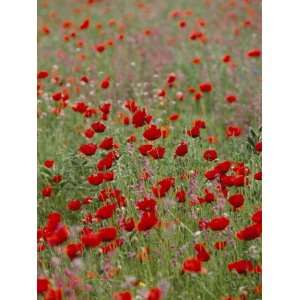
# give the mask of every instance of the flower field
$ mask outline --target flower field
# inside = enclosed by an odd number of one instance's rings
[[[38,0],[38,68],[37,72],[38,172],[37,285],[38,299],[53,300],[65,299],[76,300],[101,299],[126,300],[194,300],[240,300],[261,299],[261,245],[262,223],[261,196],[261,0],[255,0],[126,0]]]

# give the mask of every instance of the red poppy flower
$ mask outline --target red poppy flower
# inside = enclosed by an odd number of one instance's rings
[[[92,128],[89,128],[84,131],[84,136],[88,138],[92,138],[94,136],[95,132]]]
[[[194,257],[190,258],[187,258],[183,263],[182,269],[184,273],[185,272],[197,273],[201,272],[202,266],[201,261],[197,258],[199,257]]]
[[[205,246],[203,244],[199,243],[194,245],[194,249],[195,249],[197,253],[197,257],[200,261],[205,262],[209,260],[210,259],[210,255],[205,248]]]
[[[243,185],[247,184],[248,180],[247,179],[244,175],[237,175],[239,176],[234,176],[232,182],[233,185],[237,187],[241,186],[245,186]]]
[[[60,92],[56,92],[52,94],[52,98],[54,101],[58,101],[62,99],[62,93]]]
[[[72,107],[72,109],[76,112],[83,113],[87,110],[88,106],[83,102],[79,102],[75,103]]]
[[[40,277],[38,278],[37,279],[37,293],[43,293],[47,291],[50,286],[50,283],[48,279],[44,277]]]
[[[167,78],[167,82],[169,85],[173,84],[176,80],[176,74],[174,73],[170,73]]]
[[[186,27],[186,23],[187,24],[185,20],[180,20],[178,23],[179,27],[182,28]]]
[[[260,57],[261,55],[261,50],[259,49],[252,49],[247,52],[247,56],[252,58],[255,57]]]
[[[226,247],[227,243],[226,241],[218,241],[214,244],[214,248],[217,250],[222,250]]]
[[[88,77],[84,75],[84,77],[83,75],[80,79],[80,81],[87,84],[88,82],[89,84],[89,78]]]
[[[146,300],[161,300],[162,298],[162,292],[160,288],[154,287],[155,288],[151,288],[147,293],[146,296]]]
[[[110,111],[112,107],[112,104],[108,102],[104,102],[106,103],[101,104],[99,108],[100,108],[101,112],[106,113],[104,114],[108,114]]]
[[[155,125],[151,125],[149,128],[144,131],[143,135],[145,139],[152,141],[157,139],[161,137],[161,130]]]
[[[215,195],[208,190],[206,188],[205,191],[204,202],[207,203],[213,202],[215,199]]]
[[[232,103],[236,102],[237,100],[237,99],[236,95],[232,94],[228,95],[225,97],[225,98],[227,102],[231,104]]]
[[[181,156],[181,157],[186,155],[188,151],[188,144],[185,142],[181,142],[177,147],[175,151],[175,157],[177,156]]]
[[[98,174],[93,174],[88,176],[87,179],[89,183],[89,184],[93,185],[97,185],[101,184],[104,180],[103,173],[96,173]]]
[[[242,194],[235,194],[231,196],[230,196],[228,200],[228,202],[232,205],[234,209],[240,208],[244,203],[244,198]]]
[[[104,124],[98,121],[93,123],[92,124],[91,126],[94,131],[98,133],[101,133],[105,131],[106,127]]]
[[[165,97],[166,95],[166,91],[164,89],[160,89],[157,91],[157,95],[160,97]]]
[[[106,137],[100,142],[99,147],[100,148],[106,150],[111,150],[109,149],[113,148],[113,138],[111,137]]]
[[[62,300],[62,290],[60,289],[49,289],[45,295],[44,298],[44,300]]]
[[[210,220],[208,224],[208,226],[211,230],[215,231],[219,231],[223,230],[228,226],[230,222],[228,218],[224,216],[219,216],[221,217],[216,217]]]
[[[140,153],[144,156],[147,156],[149,151],[154,147],[150,144],[143,144],[145,145],[141,145],[138,149]]]
[[[96,109],[92,108],[87,108],[83,115],[85,116],[83,117],[89,118],[96,114],[97,113]]]
[[[135,100],[131,99],[126,99],[128,100],[125,100],[124,104],[125,108],[127,108],[130,112],[134,113],[138,108],[137,104],[136,104]]]
[[[109,77],[105,77],[101,82],[100,84],[102,89],[106,89],[109,88],[110,84],[110,78]]]
[[[206,124],[204,120],[198,119],[193,121],[193,126],[204,129],[206,128]]]
[[[112,167],[113,162],[117,159],[118,159],[118,153],[116,151],[112,151],[108,153],[97,163],[97,168],[101,171],[106,169],[107,170]]]
[[[139,200],[136,204],[137,209],[143,211],[155,211],[155,209],[157,204],[156,200],[148,198],[145,197],[143,200]]]
[[[255,223],[262,224],[262,211],[260,208],[259,210],[255,212],[252,216],[251,220]]]
[[[192,129],[188,130],[187,133],[190,137],[194,138],[199,137],[200,133],[200,127],[196,126],[193,126]]]
[[[173,187],[175,183],[175,179],[172,177],[168,177],[160,181],[155,185],[152,187],[152,191],[155,196],[158,197],[164,197],[171,187]]]
[[[113,163],[113,159],[111,155],[107,155],[109,156],[106,156],[97,163],[97,168],[101,171],[106,170],[111,168]],[[102,175],[103,177],[103,174]],[[104,180],[104,177],[103,178]]]
[[[201,62],[201,58],[196,56],[196,57],[193,58],[192,63],[195,64],[200,64]]]
[[[205,41],[206,39],[205,35],[204,34],[204,33],[196,31],[192,31],[189,35],[189,39],[193,41],[198,40]]]
[[[176,198],[178,202],[182,203],[186,201],[186,194],[184,190],[181,190],[176,193]]]
[[[42,196],[45,197],[51,197],[52,193],[53,190],[51,186],[49,186],[51,185],[47,186],[42,189]]]
[[[240,240],[249,241],[260,237],[262,232],[262,228],[261,224],[257,223],[254,224],[249,226],[241,230],[236,233],[236,237]]]
[[[46,229],[51,232],[53,232],[57,227],[61,220],[61,214],[58,212],[52,212],[48,214]]]
[[[116,204],[109,204],[105,206],[104,206],[96,211],[95,216],[99,219],[108,219],[112,217],[116,209]]]
[[[132,124],[134,124],[135,128],[141,127],[147,123],[146,118],[147,114],[146,114],[145,110],[136,110],[132,117]]]
[[[103,173],[103,178],[105,182],[113,181],[114,179],[114,173],[113,171],[111,172],[107,172]]]
[[[48,77],[48,72],[46,71],[39,71],[37,75],[37,78],[40,79],[44,79]]]
[[[180,114],[174,113],[170,115],[169,118],[170,121],[174,121],[178,120],[180,116],[178,115]]]
[[[212,161],[216,159],[217,157],[217,153],[216,151],[212,149],[213,150],[206,150],[203,154],[203,158],[208,161]]]
[[[80,152],[87,156],[91,156],[95,154],[97,150],[97,145],[92,143],[88,144],[85,144],[81,145],[79,151],[80,149]]]
[[[80,26],[80,29],[83,30],[88,29],[90,23],[89,19],[85,19],[87,20],[84,20]]]
[[[229,187],[234,186],[234,181],[235,177],[233,176],[221,175],[220,180],[221,184],[224,186],[225,186]]]
[[[156,147],[154,147],[149,151],[148,152],[149,155],[154,159],[162,159],[164,156],[165,152],[165,148],[164,148],[160,146]]]
[[[216,171],[222,174],[224,174],[228,172],[231,166],[231,162],[229,161],[225,161],[218,163],[218,164],[215,168]]]
[[[113,300],[132,300],[132,297],[130,292],[128,291],[121,291],[123,292],[118,292],[114,293],[113,298]]]
[[[136,141],[136,137],[134,134],[132,135],[127,138],[127,142],[130,143],[134,143]]]
[[[257,152],[262,152],[262,142],[258,142],[257,144],[256,142],[255,148]]]
[[[105,44],[101,43],[99,43],[95,45],[94,48],[97,52],[102,53],[106,48]]]
[[[129,218],[127,219],[122,219],[120,223],[120,225],[125,231],[129,232],[133,231],[133,230],[135,227],[135,222],[133,218]]]
[[[80,243],[73,243],[75,244],[70,244],[66,246],[65,251],[70,260],[72,260],[77,257],[82,255],[82,244]]]
[[[64,225],[62,226],[61,226],[57,229],[51,234],[46,238],[47,241],[50,246],[56,246],[61,244],[67,240],[69,236],[69,232],[67,227]]]
[[[250,172],[249,168],[244,165],[244,163],[237,163],[233,168],[233,169],[236,173],[238,175],[248,175]]]
[[[202,97],[204,95],[200,92],[196,92],[194,95],[194,99],[197,103]]]
[[[247,260],[239,260],[228,264],[228,270],[230,271],[234,270],[238,273],[243,274],[241,273],[246,273],[253,270],[253,265],[251,261]]]
[[[262,172],[258,172],[254,175],[254,179],[259,181],[262,180]]]
[[[205,175],[205,176],[208,180],[212,180],[216,178],[218,176],[218,172],[214,169],[212,170],[210,170],[206,171],[204,175]]]
[[[93,248],[98,246],[100,243],[101,241],[98,232],[86,231],[88,232],[84,232],[81,237],[81,241],[84,246],[87,247]]]
[[[222,59],[224,63],[229,63],[231,60],[231,56],[227,54],[225,54]]]
[[[68,205],[68,209],[72,211],[76,211],[80,210],[81,206],[81,201],[77,199],[73,199],[69,201],[67,207]]]
[[[237,137],[241,135],[241,128],[237,126],[228,126],[226,129],[226,133],[227,137]]]
[[[193,94],[197,91],[196,90],[195,88],[191,86],[191,87],[188,88],[188,92],[191,94]]]
[[[252,272],[257,273],[261,273],[262,271],[262,269],[260,265],[255,265],[253,268]]]
[[[138,230],[141,231],[145,231],[149,230],[153,227],[158,223],[158,220],[155,212],[153,211],[149,212],[144,212],[141,217],[140,221],[137,226]]]
[[[51,32],[50,28],[46,25],[45,25],[41,28],[41,32],[46,35],[49,35]]]
[[[114,240],[117,236],[117,231],[115,227],[107,227],[99,229],[98,233],[99,235],[100,241],[104,241],[105,242]]]
[[[202,92],[207,93],[211,92],[213,88],[211,83],[209,82],[204,82],[200,84],[199,83],[199,87]]]

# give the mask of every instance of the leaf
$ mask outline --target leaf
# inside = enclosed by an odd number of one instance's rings
[[[252,127],[249,127],[249,134],[247,135],[250,135],[256,139],[257,139],[258,135],[257,134]]]

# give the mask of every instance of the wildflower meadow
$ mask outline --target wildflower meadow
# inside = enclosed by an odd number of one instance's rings
[[[262,284],[261,242],[262,226],[261,189],[262,172],[261,159],[261,0],[39,0],[37,38],[38,51],[37,90],[38,153],[37,230],[37,287],[38,299],[49,300],[197,300],[261,300]]]

